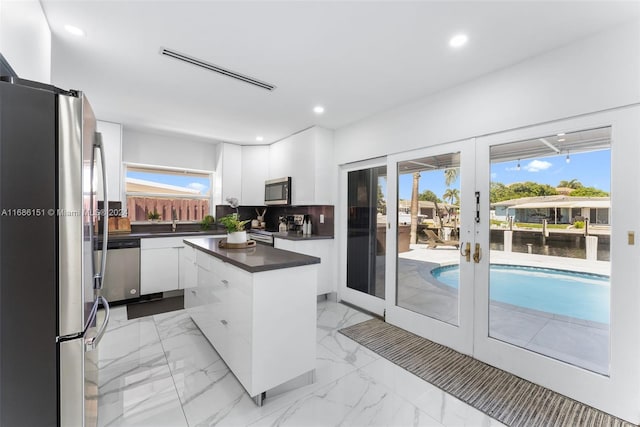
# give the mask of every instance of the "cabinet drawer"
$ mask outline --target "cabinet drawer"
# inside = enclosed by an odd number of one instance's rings
[[[191,288],[184,291],[184,305],[187,310],[206,305],[206,301],[203,298],[202,294],[202,290],[197,288]]]
[[[212,256],[207,254],[200,251],[196,251],[196,264],[200,267],[208,271],[217,271],[219,275],[224,269],[224,263],[220,260]]]

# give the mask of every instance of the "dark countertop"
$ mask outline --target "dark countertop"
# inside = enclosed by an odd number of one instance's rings
[[[299,234],[291,232],[276,232],[278,233],[273,233],[273,237],[288,240],[300,241],[313,240],[317,240],[334,239],[334,236],[318,235],[310,234],[312,235],[307,235]]]
[[[109,233],[109,240],[113,241],[129,239],[146,238],[173,237],[193,236],[194,237],[206,235],[226,235],[226,231],[222,230],[208,230],[204,231],[187,231],[165,232],[143,232],[121,233]],[[97,237],[100,242],[102,239],[102,233],[97,236]]]
[[[318,264],[321,262],[320,258],[305,255],[289,251],[274,248],[271,246],[259,244],[251,248],[243,249],[229,249],[217,247],[222,236],[218,237],[206,237],[185,239],[184,242],[188,245],[196,249],[204,252],[251,273],[281,269],[314,264]]]

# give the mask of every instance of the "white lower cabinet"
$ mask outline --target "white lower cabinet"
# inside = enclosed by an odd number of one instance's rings
[[[333,262],[334,252],[334,239],[294,240],[275,238],[274,243],[275,248],[286,250],[303,254],[317,257],[321,259],[320,265],[318,266],[317,295],[321,295],[337,291],[337,277]]]
[[[250,395],[256,399],[266,391],[315,369],[316,355],[316,295],[317,265],[311,265],[252,273],[246,271],[196,249],[197,285],[185,290],[185,306],[194,321]]]
[[[193,287],[197,286],[197,274],[196,251],[192,246],[185,245],[183,249],[180,249],[181,255],[179,262],[179,286],[181,289]]]
[[[174,290],[181,289],[181,273],[180,268],[182,255],[182,251],[186,246],[183,241],[184,237],[168,237],[166,238],[155,238],[141,239],[140,256],[140,294],[143,295]]]

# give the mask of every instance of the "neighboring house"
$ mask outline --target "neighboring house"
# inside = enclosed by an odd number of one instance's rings
[[[507,200],[492,204],[495,214],[494,219],[506,221],[509,216],[513,216],[516,222],[539,223],[546,218],[550,223],[559,224],[572,224],[577,220],[583,220],[587,218],[591,224],[610,225],[610,197],[572,197],[564,195],[529,197]]]
[[[166,221],[176,220],[185,221],[201,221],[209,212],[209,199],[198,197],[201,191],[186,187],[182,187],[127,177],[126,182],[127,204],[128,216],[131,221],[145,221],[149,212],[159,212],[161,220]]]
[[[436,216],[436,206],[434,202],[422,200],[418,202],[418,222],[423,223],[427,221],[433,221]],[[398,201],[398,222],[401,224],[407,224],[411,223],[411,219],[410,215],[411,209],[411,200],[404,200],[402,199]],[[449,214],[449,209],[452,213],[457,212],[457,206],[448,204],[443,202],[444,203],[438,203],[439,215],[440,218],[447,218]]]

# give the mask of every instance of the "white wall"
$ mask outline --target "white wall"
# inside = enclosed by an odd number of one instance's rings
[[[20,78],[50,83],[51,79],[51,32],[39,1],[32,0],[12,1],[2,0],[0,4],[0,51]]]
[[[337,165],[428,146],[497,132],[640,102],[640,22],[635,22],[552,51],[460,86],[380,114],[370,117],[335,131],[335,150]]]
[[[638,108],[620,108],[631,105],[640,105],[640,22],[636,21],[549,52],[443,92],[365,119],[336,131],[334,142],[336,164],[343,164],[453,141],[477,137],[479,147],[484,147],[488,137],[502,138],[505,133],[533,131],[535,125],[571,118],[575,122],[583,120],[594,126],[611,123],[611,119],[601,118],[607,114],[624,116],[613,128],[612,140],[623,147],[612,151],[612,196],[622,183],[637,182],[634,165],[640,161],[638,149]],[[506,352],[494,354],[488,362],[507,369],[517,374],[637,423],[640,418],[637,402],[640,396],[638,356],[640,352],[637,310],[627,308],[637,306],[640,299],[638,292],[637,247],[626,246],[626,232],[637,232],[637,206],[640,199],[636,190],[613,215],[612,244],[613,271],[611,337],[612,360],[611,381],[606,378],[586,381],[586,377],[601,378],[592,374],[578,375],[558,386],[566,378],[553,375],[564,370],[536,370],[535,366]],[[336,211],[346,209],[341,202]],[[592,387],[598,380],[602,387]],[[337,237],[344,242],[344,234]]]
[[[157,133],[146,131],[130,129],[125,126],[123,131],[122,152],[122,161],[130,163],[135,163],[211,171],[216,170],[216,151],[217,141],[181,135],[166,133]]]

